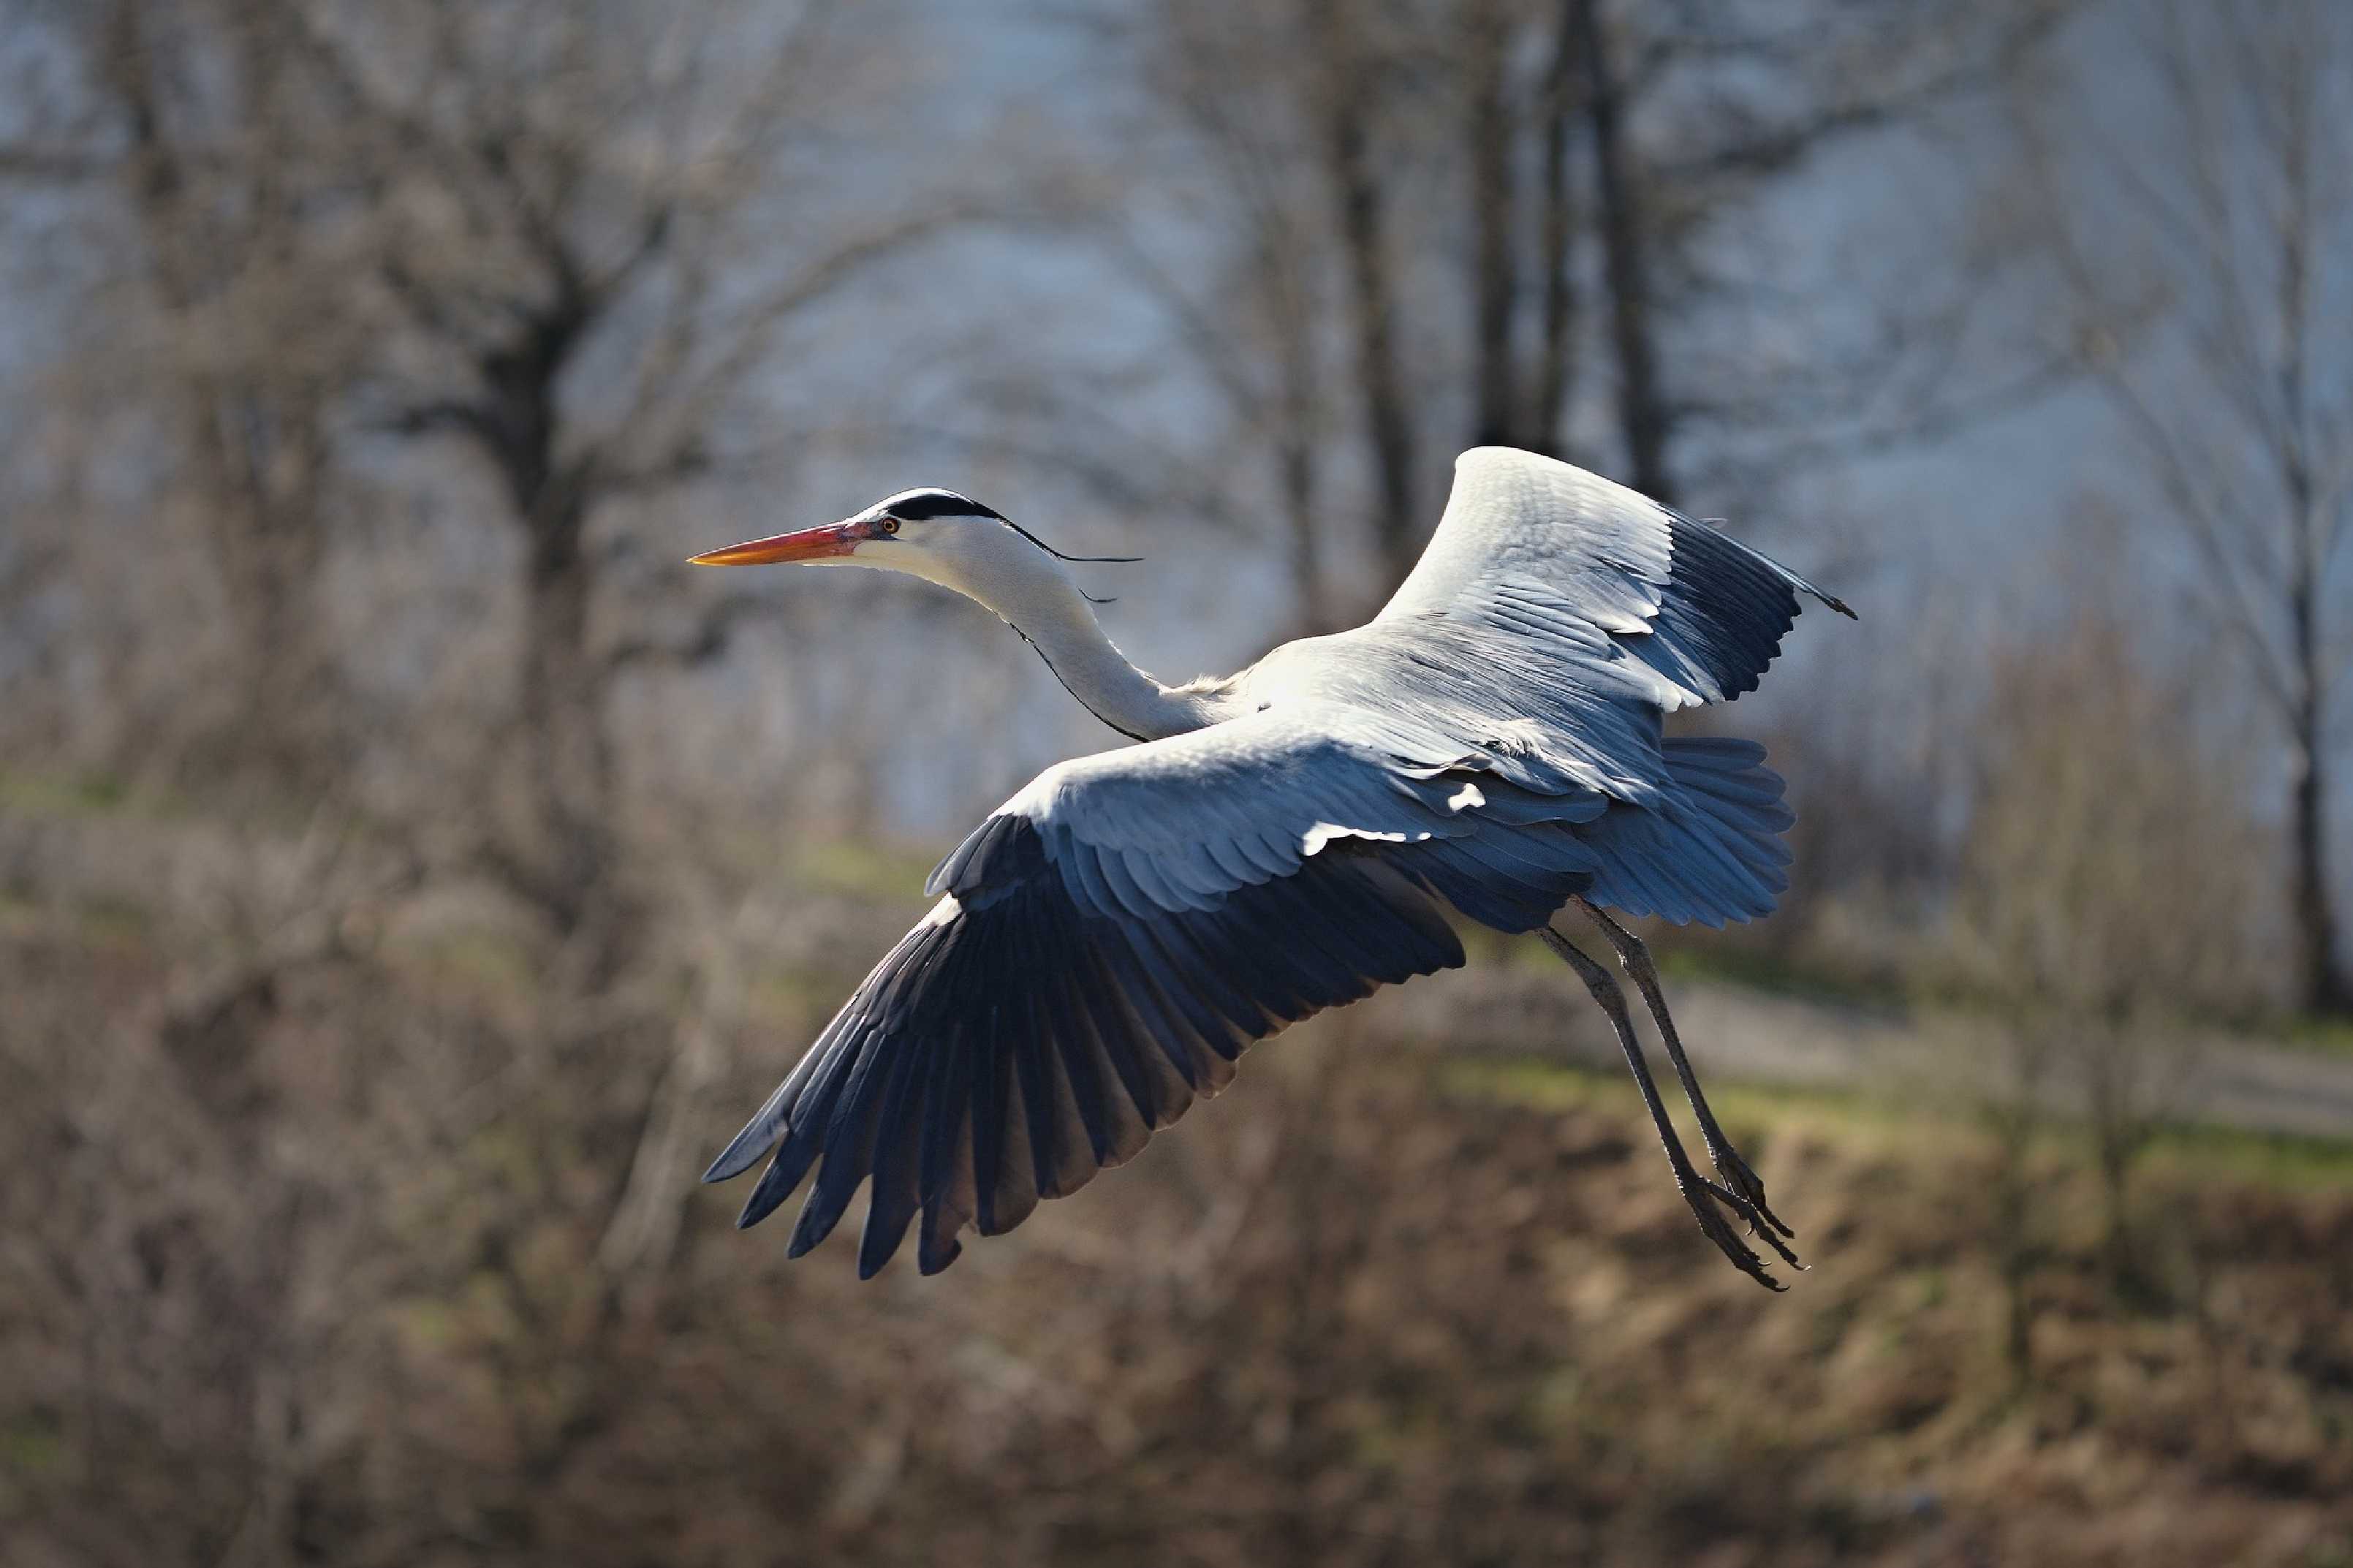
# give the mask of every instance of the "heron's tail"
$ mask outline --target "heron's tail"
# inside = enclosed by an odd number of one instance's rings
[[[1586,898],[1629,914],[1715,926],[1768,914],[1787,887],[1789,852],[1781,837],[1795,818],[1783,800],[1784,782],[1763,764],[1765,749],[1751,741],[1725,737],[1668,738],[1662,748],[1672,789],[1658,806],[1614,805],[1599,818],[1575,830],[1600,864]]]

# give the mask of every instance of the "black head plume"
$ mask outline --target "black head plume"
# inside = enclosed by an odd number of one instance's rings
[[[971,517],[1005,521],[1000,514],[984,504],[955,492],[936,489],[923,489],[902,493],[880,503],[880,510],[904,521],[929,521],[945,517]]]
[[[1136,563],[1143,560],[1139,557],[1078,556],[1060,552],[1009,520],[999,519],[1032,543],[1050,555],[1066,563]]]
[[[880,503],[877,510],[905,521],[930,521],[943,518],[965,517],[990,520],[1004,523],[1040,550],[1063,562],[1076,563],[1136,563],[1141,557],[1081,556],[1065,553],[987,506],[956,492],[935,488],[907,491]]]

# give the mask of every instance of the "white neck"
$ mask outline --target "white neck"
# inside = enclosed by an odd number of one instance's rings
[[[1220,689],[1170,689],[1126,659],[1103,631],[1091,605],[1060,563],[1010,529],[965,522],[944,539],[936,534],[916,548],[889,544],[867,547],[852,559],[855,563],[907,572],[955,590],[991,609],[1031,643],[1067,689],[1107,725],[1136,740],[1153,740],[1198,730],[1228,717]]]

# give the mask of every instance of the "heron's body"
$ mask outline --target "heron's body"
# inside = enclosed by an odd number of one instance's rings
[[[1447,910],[1507,931],[1542,931],[1610,1011],[1702,1226],[1755,1275],[1767,1278],[1701,1194],[1707,1189],[1770,1240],[1762,1188],[1706,1114],[1639,944],[1601,910],[1717,923],[1765,914],[1785,885],[1782,787],[1750,742],[1663,737],[1663,713],[1753,689],[1798,612],[1800,593],[1836,604],[1765,557],[1596,476],[1531,454],[1487,447],[1463,455],[1448,511],[1420,563],[1379,616],[1358,629],[1286,644],[1236,677],[1166,688],[1120,657],[1058,559],[995,514],[944,492],[908,492],[842,524],[713,553],[712,563],[834,559],[908,570],[986,603],[1031,641],[1061,682],[1111,727],[1145,743],[1057,764],[998,808],[933,874],[935,908],[877,967],[711,1172],[724,1178],[776,1151],[742,1221],[761,1219],[818,1169],[790,1245],[795,1255],[824,1238],[871,1177],[860,1272],[880,1268],[920,1216],[919,1264],[928,1273],[953,1262],[965,1225],[993,1235],[1130,1156],[1195,1100],[1223,1089],[1246,1045],[1312,1013],[1464,959]],[[1592,912],[1652,1004],[1726,1187],[1693,1174],[1651,1089],[1614,981],[1547,926],[1572,901]]]

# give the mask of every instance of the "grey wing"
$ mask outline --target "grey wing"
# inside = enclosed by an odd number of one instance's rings
[[[1436,616],[1488,631],[1539,661],[1556,650],[1587,662],[1595,635],[1607,639],[1611,675],[1636,679],[1646,697],[1663,709],[1731,700],[1755,688],[1799,612],[1801,594],[1852,617],[1852,609],[1766,555],[1611,481],[1557,460],[1510,448],[1481,447],[1461,454],[1447,508],[1424,555],[1374,625],[1378,627]]]
[[[1510,784],[1543,795],[1593,790],[1609,802],[1604,814],[1570,833],[1591,874],[1584,896],[1630,913],[1715,923],[1767,913],[1786,884],[1782,785],[1753,742],[1725,738],[1667,738],[1662,716],[1679,707],[1729,700],[1756,687],[1808,595],[1851,616],[1848,608],[1761,553],[1609,481],[1556,460],[1504,447],[1463,453],[1447,510],[1421,561],[1378,617],[1356,631],[1288,646],[1260,667],[1270,692],[1313,691],[1380,707],[1394,726],[1417,728],[1427,750],[1456,742]],[[1520,928],[1466,904],[1466,912],[1509,929]]]
[[[1314,1012],[1464,960],[1442,904],[1458,898],[1540,921],[1591,872],[1546,844],[1574,845],[1558,827],[1605,809],[1599,797],[1526,795],[1491,777],[1471,789],[1445,759],[1399,753],[1377,716],[1306,706],[1057,765],[993,814],[934,874],[938,905],[874,970],[705,1178],[734,1176],[775,1151],[738,1223],[750,1226],[772,1212],[818,1167],[788,1247],[797,1257],[834,1229],[860,1183],[872,1182],[859,1268],[870,1276],[892,1255],[919,1215],[919,1266],[929,1274],[955,1260],[965,1224],[994,1235],[1137,1152],[1153,1131],[1226,1085],[1245,1046]]]

